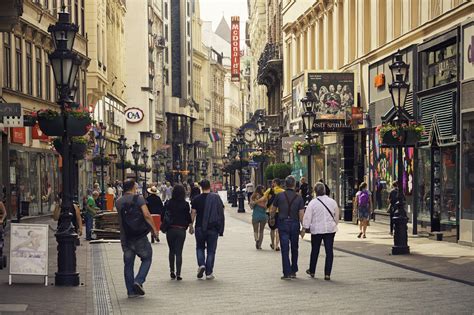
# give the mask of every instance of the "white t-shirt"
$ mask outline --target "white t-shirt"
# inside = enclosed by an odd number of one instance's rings
[[[339,219],[339,209],[337,204],[335,200],[331,198],[326,195],[323,195],[311,200],[306,209],[304,216],[303,223],[303,227],[310,230],[311,234],[320,234],[333,233],[337,232],[337,226]],[[332,217],[331,215],[323,204],[325,204],[332,214]]]
[[[254,191],[254,185],[252,183],[248,183],[247,185],[246,183],[246,192],[251,193],[255,192]]]

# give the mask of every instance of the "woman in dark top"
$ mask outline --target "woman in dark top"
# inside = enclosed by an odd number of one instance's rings
[[[169,257],[170,275],[171,279],[183,280],[180,275],[182,263],[182,252],[186,236],[186,230],[192,223],[189,203],[185,200],[186,194],[184,187],[179,184],[174,186],[172,193],[172,198],[165,204],[165,209],[169,214],[171,223],[166,235],[169,248]],[[175,267],[175,259],[176,261],[176,270]]]
[[[153,186],[149,188],[148,187],[147,191],[149,195],[146,199],[148,210],[149,208],[150,214],[160,215],[162,218],[163,216],[163,203],[159,195],[158,189],[154,186]],[[159,236],[159,232],[157,233],[156,234],[156,242],[160,242]],[[154,243],[155,239],[152,235],[151,242]]]
[[[197,185],[193,183],[191,188],[190,197],[190,201],[191,201],[197,196],[201,193],[200,189]]]

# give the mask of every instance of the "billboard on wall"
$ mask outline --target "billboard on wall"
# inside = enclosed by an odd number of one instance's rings
[[[292,109],[290,113],[290,121],[292,121],[300,118],[303,111],[300,100],[305,96],[306,89],[305,91],[305,74],[301,74],[301,75],[297,77],[292,80]]]
[[[240,81],[240,16],[232,16],[231,19],[231,81]]]

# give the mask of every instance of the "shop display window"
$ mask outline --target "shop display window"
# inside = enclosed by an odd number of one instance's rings
[[[423,81],[422,83],[423,89],[428,89],[449,83],[457,81],[458,76],[457,57],[457,43],[452,41],[441,47],[438,46],[422,53]]]
[[[417,197],[418,203],[417,207],[418,211],[417,214],[417,218],[419,226],[419,232],[430,232],[431,222],[431,148],[421,148],[418,150],[417,171],[417,179],[418,187],[417,191],[418,199]]]
[[[461,218],[464,219],[474,220],[474,113],[463,114],[462,127],[462,160],[461,183]]]

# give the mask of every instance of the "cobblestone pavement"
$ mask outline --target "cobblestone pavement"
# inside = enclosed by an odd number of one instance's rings
[[[279,253],[270,250],[268,232],[265,236],[263,250],[259,251],[255,250],[251,225],[240,218],[234,208],[226,210],[227,218],[225,236],[219,239],[215,268],[216,279],[212,281],[196,279],[195,240],[188,234],[185,244],[182,275],[184,280],[180,282],[170,280],[167,260],[168,250],[167,243],[153,244],[154,260],[147,281],[144,286],[147,293],[144,298],[127,300],[123,277],[122,253],[118,243],[95,245],[102,248],[113,312],[126,314],[177,313],[207,314],[242,313],[366,313],[372,314],[389,313],[417,314],[428,313],[472,314],[474,307],[473,295],[474,291],[472,286],[407,270],[380,262],[336,251],[332,278],[330,282],[322,280],[324,253],[320,259],[315,280],[304,275],[309,262],[310,243],[305,241],[300,242],[300,271],[296,280],[286,281],[280,280],[281,272],[281,257]]]

